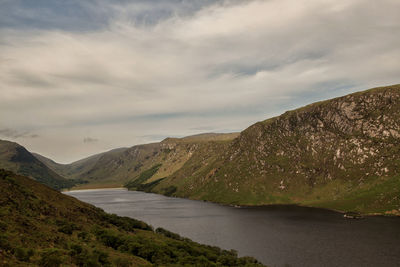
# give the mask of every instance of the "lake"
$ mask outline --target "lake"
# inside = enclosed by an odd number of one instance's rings
[[[107,212],[130,217],[141,220],[155,227],[162,227],[200,243],[214,245],[226,249],[236,249],[240,256],[252,256],[271,267],[308,266],[328,267],[332,266],[400,266],[400,218],[386,217],[369,217],[359,220],[344,219],[342,214],[325,210],[292,206],[250,207],[238,208],[200,201],[167,197],[161,195],[118,189],[100,189],[92,190],[69,191],[65,193],[85,202],[92,204],[103,209]]]

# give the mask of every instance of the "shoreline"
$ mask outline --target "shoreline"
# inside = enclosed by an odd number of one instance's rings
[[[231,204],[227,203],[217,202],[207,200],[187,198],[183,197],[167,196],[154,192],[147,192],[135,190],[131,190],[127,189],[127,191],[135,191],[139,192],[156,194],[168,197],[178,198],[206,202],[235,208],[264,208],[285,207],[283,206],[292,207],[296,207],[312,209],[317,209],[332,212],[339,213],[343,215],[354,212],[355,211],[347,211],[339,210],[328,208],[311,206],[298,204],[273,204],[251,205]],[[364,217],[400,217],[400,210],[392,214],[390,210],[388,213],[371,213],[355,212]]]
[[[104,190],[108,190],[123,189],[127,191],[129,191],[126,188],[122,187],[106,187],[102,188],[92,188],[76,189],[66,189],[61,191],[62,193],[67,192],[85,191],[92,191],[99,190],[97,191]]]

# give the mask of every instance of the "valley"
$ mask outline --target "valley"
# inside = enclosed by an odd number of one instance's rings
[[[400,151],[400,85],[376,88],[312,104],[254,124],[240,133],[217,134],[213,133],[203,134],[181,138],[167,138],[161,142],[116,149],[89,157],[70,164],[59,164],[36,153],[30,160],[58,178],[75,184],[75,189],[84,188],[100,188],[125,186],[131,190],[138,190],[178,197],[216,202],[225,204],[254,206],[284,204],[326,208],[343,212],[352,211],[367,214],[400,215],[400,162],[398,158]],[[27,175],[41,177],[36,170],[30,172],[23,168],[13,168],[11,162],[18,162],[18,157],[3,160],[0,166]],[[8,150],[3,148],[2,155],[5,159]],[[63,188],[71,187],[70,183]]]

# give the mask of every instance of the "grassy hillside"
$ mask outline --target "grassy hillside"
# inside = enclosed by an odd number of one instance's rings
[[[214,247],[198,244],[161,228],[154,230],[145,223],[130,218],[107,214],[100,209],[67,196],[25,177],[16,175],[0,169],[0,266],[144,266],[263,266],[254,259],[248,257],[238,258],[235,251],[227,251]]]
[[[345,211],[351,210],[366,213],[379,213],[400,214],[400,163],[398,155],[400,154],[400,85],[377,88],[326,101],[316,103],[252,125],[231,142],[221,146],[210,146],[202,150],[197,150],[190,159],[178,170],[158,183],[151,191],[162,193],[171,186],[175,187],[174,196],[202,199],[224,203],[250,205],[279,204],[295,204],[328,208]]]
[[[34,156],[48,167],[57,173],[69,179],[74,179],[84,177],[90,170],[94,168],[97,162],[105,155],[116,155],[126,150],[128,148],[117,148],[106,152],[97,154],[77,161],[69,164],[61,164],[54,161],[48,158],[36,153],[32,153]]]
[[[50,168],[56,172],[70,178],[82,179],[90,183],[82,187],[87,187],[120,186],[129,181],[137,179],[142,172],[158,164],[162,165],[149,181],[153,181],[170,175],[182,167],[185,162],[189,159],[198,148],[209,142],[225,142],[233,139],[238,136],[238,133],[219,134],[215,133],[210,133],[180,138],[168,138],[158,143],[139,145],[128,148],[117,149],[90,157],[70,164],[62,165],[39,155],[35,156]]]
[[[28,176],[38,181],[51,187],[56,189],[69,188],[80,182],[81,181],[75,180],[68,180],[49,168],[43,163],[36,158],[28,151],[23,147],[16,143],[2,140],[0,140],[0,168],[6,169],[22,175]]]

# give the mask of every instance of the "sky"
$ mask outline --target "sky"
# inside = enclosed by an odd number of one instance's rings
[[[0,0],[0,138],[17,142],[31,151],[39,153],[61,163],[68,163],[93,154],[120,147],[159,141],[170,136],[178,137],[207,132],[234,132],[243,130],[254,123],[310,103],[374,87],[400,83],[400,0],[369,1],[365,0],[220,0],[68,0]]]

